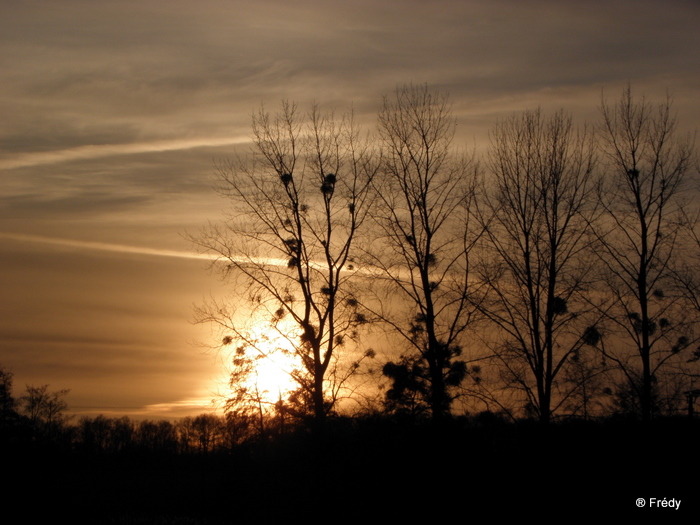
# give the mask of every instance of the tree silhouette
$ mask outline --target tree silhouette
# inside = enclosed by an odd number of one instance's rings
[[[645,422],[652,418],[655,377],[666,363],[682,352],[690,343],[686,312],[678,296],[672,292],[675,261],[682,255],[679,251],[679,239],[682,229],[681,196],[694,154],[692,140],[676,137],[676,122],[671,112],[672,104],[670,97],[656,108],[644,98],[635,100],[628,85],[617,104],[610,106],[604,98],[601,105],[600,141],[606,160],[606,183],[601,189],[599,200],[603,213],[594,230],[598,241],[596,251],[603,270],[602,281],[609,301],[602,310],[613,327],[618,329],[626,343],[606,351],[606,356],[615,362],[626,377],[630,387],[638,396],[641,415]]]
[[[257,357],[268,358],[273,351],[288,352],[298,357],[299,366],[291,372],[299,387],[297,398],[306,403],[316,424],[320,425],[336,403],[342,386],[357,369],[358,357],[352,358],[349,344],[358,337],[358,328],[367,321],[358,310],[358,302],[349,279],[356,270],[353,255],[356,239],[366,217],[369,184],[377,168],[373,154],[361,138],[351,113],[338,119],[331,114],[323,116],[315,105],[305,117],[299,114],[295,104],[284,102],[279,112],[271,116],[263,107],[254,115],[252,125],[254,149],[250,154],[219,165],[219,193],[230,200],[232,208],[224,225],[212,225],[193,240],[204,251],[216,257],[215,267],[243,298],[230,304],[209,304],[197,310],[197,321],[216,323],[224,329],[224,343],[236,349],[239,358],[252,358],[246,352],[251,349]],[[291,343],[291,348],[269,348],[246,324],[246,318],[264,322],[269,330]]]
[[[696,178],[694,186],[688,188],[690,196],[684,204],[681,210],[681,221],[683,237],[678,249],[683,254],[674,266],[673,273],[674,293],[678,294],[682,300],[684,306],[689,307],[685,314],[697,321],[700,314],[700,207],[697,203],[699,186]],[[695,399],[700,396],[698,388],[700,384],[700,349],[697,345],[697,338],[693,343],[689,338],[687,346],[695,346],[692,354],[676,361],[667,375],[671,375],[677,379],[682,379],[687,412],[693,414]],[[700,165],[695,170],[700,174]],[[687,314],[692,311],[692,315]]]
[[[461,357],[465,336],[473,315],[470,255],[476,238],[471,229],[471,203],[474,193],[477,164],[472,156],[455,154],[452,150],[455,122],[447,95],[431,92],[427,86],[404,85],[385,98],[379,114],[379,129],[383,153],[382,174],[374,179],[377,201],[372,213],[376,234],[366,253],[377,278],[378,301],[366,302],[366,307],[394,331],[409,348],[408,354],[397,362],[384,367],[384,373],[395,382],[389,394],[402,390],[400,383],[405,371],[421,372],[411,380],[424,386],[413,391],[423,396],[436,423],[448,416],[454,396],[453,390],[467,375],[467,364]]]
[[[53,392],[48,391],[49,385],[45,384],[37,387],[27,385],[25,393],[19,400],[23,412],[29,418],[34,434],[35,439],[45,439],[49,444],[63,429],[65,424],[70,420],[71,416],[66,415],[65,411],[69,408],[65,398],[70,391],[66,389]]]
[[[564,406],[568,414],[587,420],[600,415],[608,408],[609,388],[605,386],[610,370],[605,361],[597,350],[588,344],[576,350],[569,358],[568,364],[563,373],[563,379],[569,386]]]
[[[77,423],[78,437],[81,447],[85,450],[95,453],[99,453],[116,450],[115,443],[116,425],[117,421],[106,417],[103,414],[93,418],[87,417],[81,417]]]
[[[18,416],[16,409],[18,404],[12,393],[13,385],[13,373],[1,367],[0,368],[0,438],[4,438],[6,433],[16,424]]]
[[[556,409],[565,401],[568,393],[557,379],[572,355],[578,352],[585,343],[588,304],[583,299],[590,267],[581,256],[588,243],[587,231],[593,208],[593,189],[594,145],[587,130],[578,131],[573,127],[571,118],[561,111],[548,118],[538,110],[518,114],[498,123],[492,132],[487,189],[480,202],[480,221],[484,229],[481,277],[488,290],[487,298],[481,304],[481,310],[496,329],[485,331],[486,339],[503,371],[506,384],[525,392],[528,407],[546,424]]]
[[[178,447],[178,438],[175,425],[166,420],[154,421],[148,420],[144,420],[139,422],[135,429],[134,436],[135,445],[143,452],[161,454],[171,454],[176,452]]]

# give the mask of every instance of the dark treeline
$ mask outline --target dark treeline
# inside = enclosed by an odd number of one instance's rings
[[[200,430],[187,434],[197,418],[177,422],[131,421],[127,418],[87,418],[64,429],[71,438],[60,441],[61,446],[3,444],[2,459],[16,485],[6,493],[19,495],[29,487],[53,516],[69,515],[73,523],[157,523],[202,524],[269,522],[288,518],[294,512],[309,514],[312,501],[314,511],[323,514],[341,511],[347,519],[365,517],[370,502],[372,515],[401,518],[422,510],[435,519],[448,519],[458,509],[488,507],[490,515],[501,515],[514,504],[524,514],[541,508],[580,509],[582,499],[593,503],[604,497],[607,511],[631,512],[636,498],[655,496],[682,499],[686,516],[697,507],[692,488],[679,473],[699,467],[693,444],[700,436],[700,422],[696,419],[656,419],[651,425],[625,420],[559,422],[546,429],[536,422],[514,422],[486,413],[470,418],[454,418],[449,425],[411,424],[386,416],[328,417],[322,439],[303,426],[287,426],[283,431],[270,423],[270,433],[261,437],[254,428],[246,440],[233,445],[224,419],[203,415]],[[434,498],[445,503],[429,510],[416,500],[416,490],[422,498]],[[546,496],[537,488],[546,486]]]
[[[249,416],[236,416],[230,413],[225,416],[206,414],[182,418],[174,422],[169,420],[134,420],[126,416],[112,418],[101,415],[94,417],[83,416],[77,419],[67,414],[69,406],[66,399],[69,390],[51,391],[47,384],[39,387],[27,386],[24,394],[15,399],[13,392],[13,374],[0,367],[0,443],[12,449],[26,449],[68,451],[91,454],[141,453],[146,454],[199,454],[233,450],[236,446],[279,433],[280,429],[274,427],[277,420],[266,421],[262,427],[260,421]]]
[[[330,415],[325,423],[323,435],[313,431],[309,421],[290,414],[262,417],[202,414],[174,421],[134,420],[127,417],[66,417],[67,404],[53,416],[53,429],[47,430],[46,413],[30,419],[26,396],[13,399],[10,373],[3,371],[4,382],[0,453],[6,475],[15,481],[6,493],[9,502],[29,491],[51,517],[68,516],[72,523],[110,523],[213,524],[287,519],[291,513],[334,513],[341,507],[346,518],[366,516],[369,501],[373,515],[399,518],[416,513],[415,489],[424,498],[436,498],[447,503],[425,511],[434,519],[453,517],[454,506],[487,507],[494,516],[515,504],[522,508],[579,508],[582,499],[594,501],[607,493],[607,509],[629,510],[640,495],[681,498],[692,513],[692,488],[679,473],[699,467],[693,444],[700,438],[700,418],[657,418],[648,425],[629,417],[612,417],[591,421],[572,419],[544,426],[534,419],[513,420],[491,412],[454,417],[441,426],[434,425],[429,417],[412,417],[380,410],[351,416]],[[548,486],[545,499],[538,491],[537,486]],[[42,387],[49,400],[55,394]],[[39,508],[26,512],[39,516]]]
[[[323,438],[324,434],[313,434],[312,412],[287,412],[279,402],[274,409],[259,413],[254,411],[227,411],[224,416],[208,413],[171,420],[132,419],[128,417],[84,416],[68,416],[67,390],[51,391],[46,384],[39,387],[27,386],[24,394],[15,399],[12,390],[13,373],[0,368],[0,443],[6,451],[36,451],[57,452],[91,456],[217,456],[239,454],[267,447],[273,447],[300,439]],[[446,427],[435,427],[427,411],[399,410],[389,394],[390,403],[350,415],[333,415],[329,420],[327,432],[336,438],[344,432],[360,440],[386,441],[387,445],[401,434],[431,432],[438,436],[441,430],[448,432],[469,432],[472,439],[485,433],[500,441],[524,429],[531,429],[537,418],[512,418],[503,413],[484,411],[468,416],[454,416]],[[588,418],[573,416],[559,420],[564,427],[602,432],[613,429],[636,428],[638,409],[619,402],[614,410],[604,417]],[[658,428],[680,426],[697,430],[700,420],[693,412],[682,415],[658,415]]]

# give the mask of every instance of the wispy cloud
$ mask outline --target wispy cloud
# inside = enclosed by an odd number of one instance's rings
[[[261,269],[265,267],[279,267],[283,268],[288,266],[288,259],[254,256],[226,256],[214,253],[201,253],[176,250],[171,250],[98,242],[83,241],[34,235],[6,233],[0,232],[0,238],[24,242],[41,243],[73,248],[163,257],[172,257],[190,259],[197,259],[226,263],[234,263],[242,269],[247,267]],[[351,270],[347,270],[359,276],[369,277],[377,280],[386,279],[403,281],[407,283],[411,280],[410,272],[402,268],[383,268],[368,265],[361,267],[355,267]],[[325,267],[324,263],[310,260],[309,264],[311,268],[322,271]]]
[[[84,241],[33,235],[6,233],[0,232],[0,238],[8,239],[17,241],[49,244],[53,245],[83,249],[135,254],[154,256],[212,260],[216,258],[210,255],[184,251],[159,249],[108,243]]]
[[[112,156],[182,150],[204,147],[211,147],[242,144],[250,141],[248,137],[209,138],[168,140],[140,143],[124,144],[89,145],[54,151],[30,153],[22,154],[0,162],[0,169],[11,169],[50,164],[86,159],[92,159]]]
[[[133,413],[145,416],[164,418],[162,417],[179,417],[197,412],[208,412],[217,411],[221,408],[216,406],[212,403],[213,396],[208,397],[202,397],[192,398],[166,403],[162,403],[147,405],[139,410],[133,410]]]
[[[0,238],[24,242],[40,243],[73,248],[152,256],[210,260],[215,261],[234,261],[244,266],[248,264],[255,266],[272,266],[287,267],[287,259],[265,257],[225,257],[216,254],[200,253],[177,250],[170,250],[100,242],[82,241],[70,239],[49,237],[34,235],[6,233],[0,231]],[[322,264],[314,265],[314,267],[322,268]]]

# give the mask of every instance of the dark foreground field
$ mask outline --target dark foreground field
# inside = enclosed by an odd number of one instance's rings
[[[167,524],[379,522],[383,521],[468,522],[497,517],[556,516],[567,519],[580,514],[634,518],[652,512],[666,521],[700,516],[700,497],[696,488],[699,471],[700,421],[683,419],[657,421],[648,427],[632,422],[610,421],[599,423],[568,422],[543,429],[529,421],[516,424],[495,420],[460,421],[438,431],[429,426],[402,425],[384,420],[333,420],[322,438],[299,432],[239,447],[232,452],[203,455],[149,454],[134,452],[103,454],[50,450],[15,444],[3,446],[3,470],[11,488],[5,491],[6,511],[22,518],[17,522],[40,523],[66,516],[69,523]],[[682,500],[678,510],[663,506],[672,500]],[[645,507],[637,507],[637,498],[645,498]],[[19,515],[9,509],[21,508]]]

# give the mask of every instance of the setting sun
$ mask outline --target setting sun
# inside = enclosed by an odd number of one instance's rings
[[[302,366],[295,352],[293,330],[282,321],[273,328],[266,320],[257,320],[249,331],[237,341],[234,337],[224,343],[231,344],[232,350],[227,357],[230,369],[225,381],[227,385],[224,396],[228,399],[233,398],[245,391],[244,399],[257,404],[272,405],[281,399],[286,399],[291,391],[295,390],[299,385],[293,378],[292,372]]]
[[[248,383],[250,388],[258,393],[264,403],[274,403],[280,399],[284,399],[293,390],[299,386],[297,382],[292,378],[291,373],[298,365],[298,361],[295,355],[277,348],[273,348],[263,357],[256,361],[256,365],[255,370]]]

